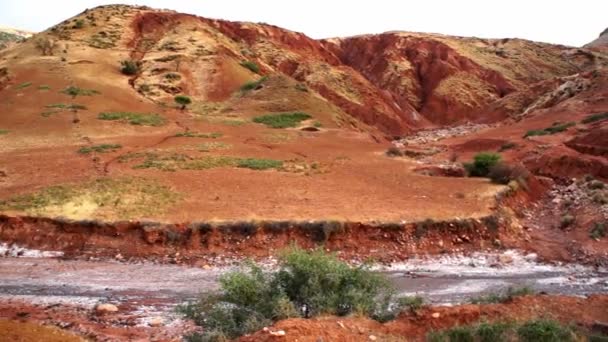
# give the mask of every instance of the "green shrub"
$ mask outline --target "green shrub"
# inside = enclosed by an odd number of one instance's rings
[[[450,342],[474,342],[474,332],[472,328],[468,327],[454,327],[456,328],[449,329],[446,333],[447,336]]]
[[[581,123],[587,124],[603,120],[608,119],[608,112],[603,113],[593,114],[580,121],[583,122]]]
[[[89,154],[93,152],[100,153],[113,152],[123,147],[119,144],[99,144],[101,145],[96,145],[85,147],[80,148],[77,153],[84,154]]]
[[[476,334],[479,342],[498,342],[506,340],[505,337],[505,333],[511,328],[511,324],[498,322],[496,323],[489,323],[485,322],[480,324],[476,328]]]
[[[115,121],[122,121],[127,122],[132,125],[151,126],[161,126],[165,124],[166,120],[161,116],[157,114],[134,113],[130,112],[103,112],[98,115],[98,119],[102,120]]]
[[[139,73],[140,69],[140,62],[131,60],[124,60],[120,62],[121,64],[121,72],[126,75],[135,75]]]
[[[176,103],[176,104],[180,105],[182,110],[184,110],[185,109],[187,105],[191,104],[192,100],[191,101],[190,97],[183,95],[178,95],[176,96],[175,96],[174,100]]]
[[[531,321],[525,323],[516,330],[520,341],[525,342],[562,342],[573,341],[573,335],[572,331],[556,322],[547,320],[537,320]]]
[[[297,126],[300,122],[311,118],[311,115],[301,112],[292,112],[288,113],[270,114],[256,117],[252,120],[256,123],[260,123],[272,128],[284,128],[293,127]]]
[[[182,306],[179,310],[198,325],[203,327],[204,332],[191,337],[200,340],[217,341],[218,336],[233,339],[244,334],[253,332],[277,320],[292,317],[312,317],[325,314],[338,315],[346,315],[354,313],[376,316],[380,312],[389,310],[393,291],[386,279],[372,272],[365,266],[353,267],[320,250],[309,252],[294,248],[281,255],[278,270],[274,272],[265,272],[258,266],[252,263],[246,265],[247,270],[229,273],[220,278],[220,291],[204,295],[196,302]]]
[[[268,79],[267,76],[264,76],[257,80],[248,82],[241,86],[240,90],[243,92],[245,92],[250,91],[255,89],[259,89],[264,82]]]
[[[249,70],[257,74],[260,70],[258,65],[255,63],[251,61],[244,61],[240,63],[240,65]]]
[[[9,133],[9,130],[4,129],[0,129],[0,135],[5,135]]]
[[[465,163],[464,166],[467,171],[468,175],[472,177],[486,177],[490,173],[490,169],[494,166],[500,162],[501,158],[499,154],[492,153],[486,152],[475,154],[473,163]]]

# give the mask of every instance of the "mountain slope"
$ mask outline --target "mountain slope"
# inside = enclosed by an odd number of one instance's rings
[[[4,49],[24,40],[25,39],[31,37],[33,33],[27,31],[14,29],[0,26],[0,50]]]
[[[607,28],[600,34],[598,38],[589,43],[585,45],[585,49],[586,48],[603,52],[608,52],[608,28]]]
[[[603,95],[606,58],[598,52],[519,40],[493,40],[400,32],[319,41],[270,25],[221,21],[144,7],[113,5],[88,10],[0,53],[0,155],[7,163],[0,166],[0,199],[24,196],[0,204],[0,210],[79,218],[150,218],[176,222],[203,219],[286,219],[337,218],[357,221],[380,220],[391,221],[480,217],[490,212],[500,187],[481,179],[429,177],[416,173],[421,162],[411,159],[389,159],[384,154],[390,138],[410,135],[417,130],[470,121],[500,123],[498,130],[522,137],[535,120],[554,121],[552,112],[559,109],[559,119],[580,120],[588,110],[603,111]],[[108,205],[107,200],[125,191],[135,193],[130,201]],[[193,102],[183,109],[172,101],[178,93],[190,96]],[[55,191],[55,185],[68,192],[51,201],[40,199]],[[439,145],[429,153],[441,159],[451,147]],[[137,69],[128,75],[121,73],[122,61],[130,61]],[[265,125],[263,120],[280,121],[277,129]],[[123,182],[123,177],[135,177],[144,181]],[[583,137],[570,145],[588,144]],[[287,112],[287,119],[272,117]],[[90,181],[110,178],[110,183]],[[531,145],[537,154],[541,146]]]

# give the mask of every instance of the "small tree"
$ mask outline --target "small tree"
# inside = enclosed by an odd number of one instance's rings
[[[55,41],[54,41],[47,37],[40,37],[36,39],[35,39],[34,43],[36,48],[42,52],[43,56],[49,55],[52,56],[54,51],[55,45]]]
[[[183,110],[185,109],[187,105],[191,104],[192,101],[191,101],[190,97],[183,95],[179,95],[175,96],[174,100],[177,104],[181,106],[181,110]]]

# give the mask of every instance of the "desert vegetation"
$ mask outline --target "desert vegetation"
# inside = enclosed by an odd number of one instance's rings
[[[34,46],[41,52],[43,56],[52,56],[54,52],[55,48],[55,41],[47,37],[42,36],[37,38],[34,41]]]
[[[269,127],[277,129],[282,128],[296,127],[299,123],[305,120],[312,118],[309,114],[301,112],[288,112],[290,113],[269,114],[261,116],[255,117],[252,122],[264,124]]]
[[[125,60],[121,61],[121,72],[126,75],[135,75],[139,73],[140,69],[140,64],[138,61],[128,60]]]
[[[178,95],[174,97],[174,99],[175,103],[179,105],[182,111],[186,109],[186,106],[190,105],[192,102],[191,98],[187,96],[183,95]]]
[[[114,152],[123,147],[119,144],[101,144],[99,145],[95,145],[91,146],[83,147],[78,150],[78,153],[82,154],[99,153],[103,153]]]
[[[258,65],[255,63],[251,61],[244,61],[240,63],[240,65],[249,70],[257,74],[260,70]]]
[[[486,322],[470,326],[460,326],[438,332],[432,332],[428,334],[427,341],[432,342],[474,342],[478,341],[487,342],[505,341],[528,342],[558,342],[577,341],[585,337],[585,333],[551,320],[542,319],[520,322],[496,322],[490,323]]]
[[[513,300],[513,298],[521,296],[531,295],[535,294],[535,291],[529,287],[525,287],[517,288],[510,287],[505,290],[498,292],[490,293],[480,296],[469,299],[472,304],[483,304],[502,303],[507,302]]]
[[[576,125],[576,123],[572,122],[568,122],[570,123],[556,123],[550,127],[544,128],[546,129],[535,130],[531,130],[527,131],[523,138],[526,138],[532,136],[536,136],[551,135],[566,131],[568,128]]]
[[[166,123],[166,119],[159,114],[151,113],[118,112],[103,112],[98,115],[98,119],[102,120],[111,121],[116,121],[125,122],[132,125],[143,126],[161,126]]]
[[[582,120],[581,123],[586,124],[587,124],[608,119],[608,112],[603,112],[605,113],[592,114]]]
[[[121,156],[120,161],[125,162],[133,160],[143,159],[142,162],[133,166],[134,169],[156,169],[164,171],[191,170],[203,170],[222,167],[230,167],[245,168],[255,170],[281,169],[283,166],[283,161],[271,159],[257,158],[244,158],[229,156],[215,156],[193,157],[179,153],[164,154],[150,153],[139,153],[137,154]]]
[[[220,278],[220,291],[203,294],[199,300],[180,307],[182,313],[204,329],[204,333],[187,336],[188,341],[223,341],[259,330],[277,320],[296,317],[310,318],[322,315],[334,315],[343,316],[353,314],[365,315],[384,322],[394,318],[404,309],[417,309],[423,304],[419,298],[396,298],[394,291],[385,278],[374,273],[365,265],[353,267],[320,250],[309,252],[296,248],[291,248],[280,255],[278,271],[266,271],[260,266],[250,262],[243,270],[228,273]]]
[[[223,134],[219,132],[203,133],[196,132],[190,131],[184,131],[186,132],[181,132],[176,134],[175,137],[199,138],[208,138],[215,139],[219,138],[223,136]]]
[[[78,96],[91,96],[100,94],[100,92],[96,90],[90,89],[86,89],[75,86],[70,86],[61,91],[61,92],[74,98]]]
[[[154,215],[166,209],[180,199],[180,195],[174,192],[169,188],[152,181],[141,178],[121,178],[117,179],[102,178],[78,184],[67,184],[48,187],[34,193],[19,195],[0,201],[0,211],[18,211],[36,215],[53,216],[61,216],[78,218],[82,216],[89,217],[112,218],[110,217],[127,218],[137,217],[141,215]],[[80,208],[78,211],[73,208]]]
[[[262,84],[268,79],[267,76],[263,76],[257,80],[248,82],[242,85],[240,89],[243,92],[247,92],[253,90],[255,90],[261,88]]]

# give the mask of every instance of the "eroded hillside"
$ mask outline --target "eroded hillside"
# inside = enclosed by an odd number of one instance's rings
[[[435,219],[440,227],[465,224],[486,241],[495,235],[474,231],[481,221],[495,214],[502,194],[510,190],[481,178],[449,177],[465,175],[461,163],[482,151],[499,151],[507,161],[523,164],[536,175],[561,180],[588,174],[606,180],[605,139],[607,99],[606,55],[598,51],[539,43],[516,39],[484,39],[402,32],[318,40],[270,25],[223,21],[143,7],[112,5],[88,10],[0,53],[0,138],[3,163],[0,167],[0,210],[11,215],[29,215],[80,220],[151,220],[158,222],[286,221],[287,227],[304,225],[307,220],[361,224],[392,223],[414,230],[422,222]],[[385,154],[391,138],[404,138],[393,143],[405,157],[389,158]],[[173,102],[176,95],[190,96],[191,102],[180,106]],[[533,181],[539,194],[549,188],[548,181]],[[416,233],[412,231],[401,237],[408,240]]]

